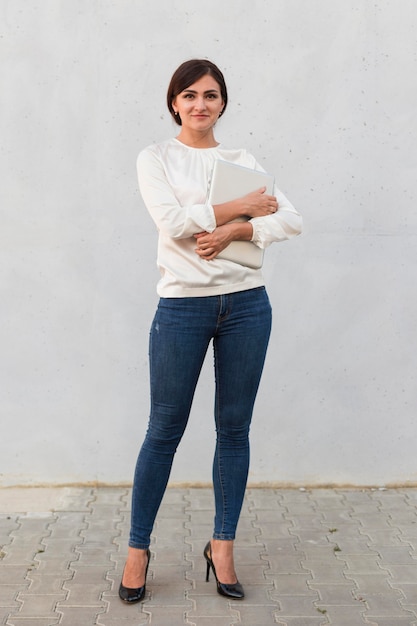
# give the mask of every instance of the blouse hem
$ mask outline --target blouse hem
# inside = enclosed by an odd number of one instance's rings
[[[179,287],[178,285],[170,287],[157,286],[157,292],[160,297],[169,298],[194,297],[199,297],[223,295],[265,286],[265,282],[262,277],[255,280],[242,282],[235,284],[228,284],[206,287]]]

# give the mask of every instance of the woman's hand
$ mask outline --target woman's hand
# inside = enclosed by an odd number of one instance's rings
[[[259,189],[244,196],[241,200],[244,206],[244,214],[250,218],[266,216],[275,213],[278,209],[278,203],[276,198],[277,197],[265,194],[266,186]]]
[[[243,217],[250,218],[267,216],[275,213],[278,209],[277,197],[265,194],[266,187],[262,187],[242,197],[220,204],[213,206],[217,225],[219,226],[229,223],[233,220]]]
[[[195,252],[203,259],[209,261],[213,259],[234,240],[245,240],[250,241],[252,237],[253,231],[252,225],[248,222],[233,222],[219,226],[212,233],[204,232],[198,233],[194,235],[197,245]]]

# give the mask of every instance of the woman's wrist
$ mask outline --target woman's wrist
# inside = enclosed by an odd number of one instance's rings
[[[233,240],[251,241],[253,236],[253,229],[252,225],[250,221],[237,221],[229,224],[232,229]]]

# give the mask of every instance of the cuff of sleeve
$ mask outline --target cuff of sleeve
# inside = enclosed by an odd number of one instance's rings
[[[215,215],[212,205],[207,204],[203,205],[198,205],[194,208],[199,208],[200,215],[196,216],[195,220],[202,226],[202,230],[210,233],[214,231],[217,226]]]
[[[266,232],[263,232],[263,226],[262,221],[257,221],[257,217],[250,220],[253,230],[251,241],[260,248],[263,249],[267,247],[270,243],[266,243]]]

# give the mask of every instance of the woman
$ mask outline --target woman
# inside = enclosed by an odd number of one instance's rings
[[[149,353],[150,363],[151,407],[148,430],[137,460],[132,497],[132,518],[127,561],[119,591],[122,600],[133,603],[143,599],[150,556],[150,536],[158,509],[168,482],[173,458],[186,426],[196,385],[209,343],[213,341],[216,380],[215,419],[217,438],[213,467],[215,515],[213,536],[204,549],[208,578],[211,567],[220,594],[230,598],[243,599],[244,591],[236,576],[233,558],[233,544],[246,486],[249,462],[249,428],[270,334],[271,310],[261,271],[218,258],[218,254],[233,240],[251,241],[263,249],[273,242],[289,239],[301,231],[301,217],[277,187],[272,197],[262,188],[235,200],[214,206],[206,203],[207,186],[215,159],[224,159],[250,168],[262,169],[245,149],[224,149],[214,138],[214,125],[224,113],[228,99],[224,78],[220,70],[208,60],[191,60],[182,64],[173,74],[167,93],[167,107],[180,129],[177,137],[145,149],[139,155],[137,164],[140,190],[145,204],[159,230],[158,263],[161,275],[157,290],[160,300],[151,329]],[[246,221],[230,222],[239,217],[246,217]]]

